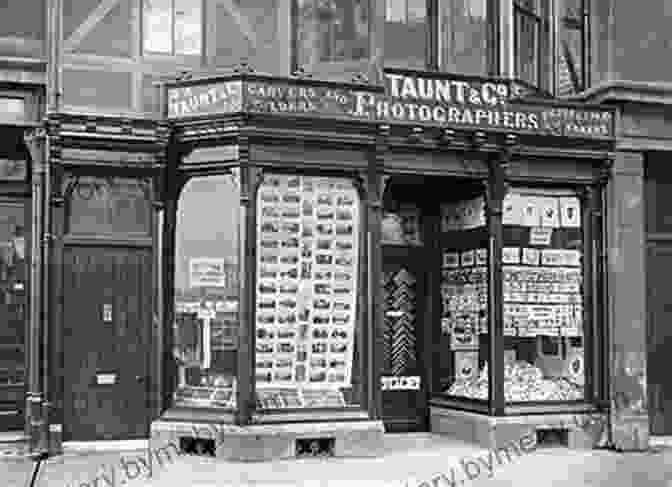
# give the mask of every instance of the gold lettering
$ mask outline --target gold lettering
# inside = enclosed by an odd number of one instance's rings
[[[445,123],[446,121],[446,113],[444,108],[440,106],[435,106],[437,107],[434,107],[432,115],[435,120],[441,123]]]
[[[521,129],[523,130],[527,129],[526,118],[525,114],[521,113],[515,113],[515,125],[516,129]]]
[[[450,107],[448,110],[448,117],[449,123],[459,123],[460,111],[458,108],[454,107]]]
[[[391,96],[395,98],[399,98],[399,82],[405,78],[401,75],[389,74],[385,74],[386,78],[390,81],[390,86]]]
[[[465,109],[463,112],[462,123],[467,124],[473,125],[474,124],[474,120],[472,112],[470,109]]]
[[[415,99],[418,97],[414,81],[414,79],[410,77],[404,77],[403,85],[402,89],[401,98],[405,99],[410,97]]]
[[[434,80],[435,86],[434,88],[435,94],[436,101],[449,103],[451,100],[450,82],[447,80],[442,80],[436,79]]]
[[[505,127],[510,128],[514,128],[513,122],[512,119],[515,115],[511,112],[504,112],[503,114],[504,118],[504,122],[503,123]]]

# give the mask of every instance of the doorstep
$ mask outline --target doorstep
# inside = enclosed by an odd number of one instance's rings
[[[149,446],[149,439],[138,439],[136,440],[116,440],[108,441],[104,440],[90,441],[66,441],[62,443],[63,455],[78,455],[95,453],[114,452],[131,452],[146,451]]]

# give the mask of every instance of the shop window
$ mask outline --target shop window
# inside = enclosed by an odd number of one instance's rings
[[[359,324],[357,313],[360,201],[354,183],[347,179],[319,177],[267,175],[258,191],[256,322],[256,390],[259,409],[294,408],[334,408],[359,405],[361,400]]]
[[[441,299],[441,331],[439,347],[447,352],[440,355],[439,372],[440,390],[448,395],[469,399],[488,401],[488,384],[489,323],[488,312],[488,233],[485,224],[485,201],[483,195],[441,204],[441,235],[440,239],[442,256]]]
[[[369,0],[295,0],[295,22],[296,62],[298,66],[308,71],[312,70],[324,64],[366,60],[369,56]]]
[[[488,0],[466,0],[459,2],[448,0],[441,0],[439,4],[439,11],[440,33],[439,37],[441,70],[449,72],[472,75],[488,75],[489,25],[489,16],[487,8]]]
[[[513,6],[514,28],[514,64],[515,74],[517,78],[541,89],[550,90],[550,85],[548,63],[550,57],[549,0],[514,0]]]
[[[385,45],[385,66],[416,69],[426,69],[426,58],[428,31],[429,27],[427,5],[426,0],[386,0]]]
[[[238,340],[239,213],[240,191],[237,174],[197,177],[187,182],[180,196],[176,215],[174,297],[174,340],[173,357],[178,371],[173,403],[177,406],[235,408]]]
[[[99,236],[112,235],[150,235],[151,215],[151,206],[148,182],[130,178],[81,176],[70,178],[66,183],[67,208],[68,212],[68,230],[70,234]]]
[[[23,386],[25,378],[24,371],[24,336],[27,300],[27,287],[28,269],[25,218],[24,204],[1,202],[0,207],[0,313],[2,317],[0,323],[0,401],[7,400],[2,395],[2,388],[9,386]]]
[[[201,51],[202,23],[202,5],[200,0],[143,0],[143,16],[144,20],[143,29],[144,52],[149,53],[154,53],[172,55],[200,55]]]
[[[505,357],[505,401],[510,402],[551,401],[570,401],[583,399],[585,378],[584,355],[583,290],[582,276],[583,242],[580,200],[573,191],[538,191],[528,188],[520,188],[511,192],[505,201],[504,229],[503,270]]]

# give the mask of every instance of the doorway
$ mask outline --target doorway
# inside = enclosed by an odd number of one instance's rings
[[[152,302],[151,249],[72,246],[64,250],[64,334],[63,338],[64,372],[64,441],[79,441],[133,439],[147,438],[149,432],[149,410],[148,406],[151,308]]]

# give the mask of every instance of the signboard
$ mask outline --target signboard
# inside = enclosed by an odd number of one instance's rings
[[[191,287],[226,287],[225,260],[216,258],[193,258],[189,260],[189,281]]]
[[[420,376],[384,376],[380,378],[381,382],[381,390],[420,390]]]
[[[240,111],[242,107],[242,81],[229,81],[227,82],[209,83],[190,86],[172,88],[168,90],[168,118],[221,113],[230,113]]]
[[[268,78],[255,78],[249,81],[205,81],[200,85],[168,88],[168,118],[234,113],[238,111],[333,118],[388,123],[408,123],[446,128],[463,129],[498,130],[518,133],[585,138],[610,138],[614,136],[614,112],[610,109],[575,104],[571,105],[553,101],[531,102],[515,101],[525,92],[513,82],[480,78],[458,78],[440,74],[433,75],[399,74],[388,72],[385,76],[385,93],[355,87],[351,88],[328,84],[308,84]]]

